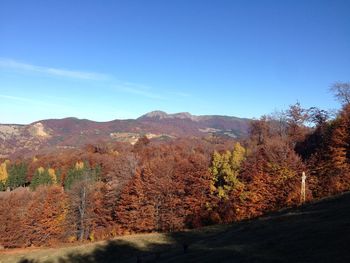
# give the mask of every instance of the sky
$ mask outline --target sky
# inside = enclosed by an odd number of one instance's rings
[[[0,123],[30,123],[41,119],[75,117],[101,121],[117,119],[136,118],[145,113],[154,110],[162,110],[169,113],[188,112],[197,115],[225,115],[250,118],[258,118],[262,115],[285,109],[299,101],[304,108],[316,106],[324,109],[339,108],[328,88],[337,81],[350,82],[350,1],[330,0],[283,0],[241,0],[146,0],[93,0],[52,0],[34,1],[0,0]]]

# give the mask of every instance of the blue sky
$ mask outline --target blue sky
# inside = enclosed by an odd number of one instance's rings
[[[135,118],[149,111],[157,109],[172,113],[186,111],[199,115],[214,114],[256,118],[274,111],[284,109],[298,101],[305,107],[317,106],[326,109],[339,107],[328,90],[330,85],[336,81],[350,81],[350,1],[320,0],[269,1],[201,0],[141,1],[132,0],[108,1],[87,0],[81,1],[31,1],[1,0],[0,8],[0,123],[28,123],[41,119],[73,116],[100,121],[105,121],[120,118]]]

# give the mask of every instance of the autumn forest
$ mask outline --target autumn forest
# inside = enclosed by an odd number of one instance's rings
[[[315,107],[305,108],[298,102],[285,110],[250,121],[249,135],[238,139],[221,136],[185,136],[163,141],[142,137],[133,145],[126,142],[96,142],[77,149],[62,149],[49,153],[37,152],[30,157],[2,159],[0,166],[0,245],[7,248],[38,246],[49,246],[61,243],[103,240],[126,234],[149,232],[169,232],[200,227],[213,224],[224,224],[257,217],[268,212],[301,205],[301,176],[304,171],[306,175],[306,202],[350,190],[350,83],[336,83],[330,88],[341,104],[340,111],[332,112]]]

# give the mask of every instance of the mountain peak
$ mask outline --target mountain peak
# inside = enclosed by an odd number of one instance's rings
[[[186,119],[192,119],[194,116],[188,112],[182,112],[178,113],[172,114],[170,115],[175,118]]]
[[[194,116],[188,112],[183,112],[171,114],[169,114],[163,111],[157,110],[156,111],[152,111],[141,116],[139,119],[159,119],[157,120],[166,119],[189,119],[195,121],[199,118],[196,116]]]
[[[139,119],[150,118],[152,118],[163,119],[168,117],[168,114],[166,112],[158,110],[154,110],[156,111],[152,111],[141,116]]]

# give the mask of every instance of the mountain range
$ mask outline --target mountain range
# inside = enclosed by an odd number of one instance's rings
[[[161,111],[152,111],[136,119],[116,120],[105,122],[98,122],[85,119],[72,118],[40,120],[27,125],[11,124],[0,124],[0,158],[4,158],[27,155],[39,152],[49,151],[55,149],[64,149],[75,148],[100,141],[118,141],[127,142],[134,144],[141,136],[146,136],[150,139],[165,140],[169,140],[181,137],[204,137],[212,135],[224,137],[241,138],[247,136],[249,127],[250,119],[227,116],[211,115],[196,116],[186,112],[171,114]]]

